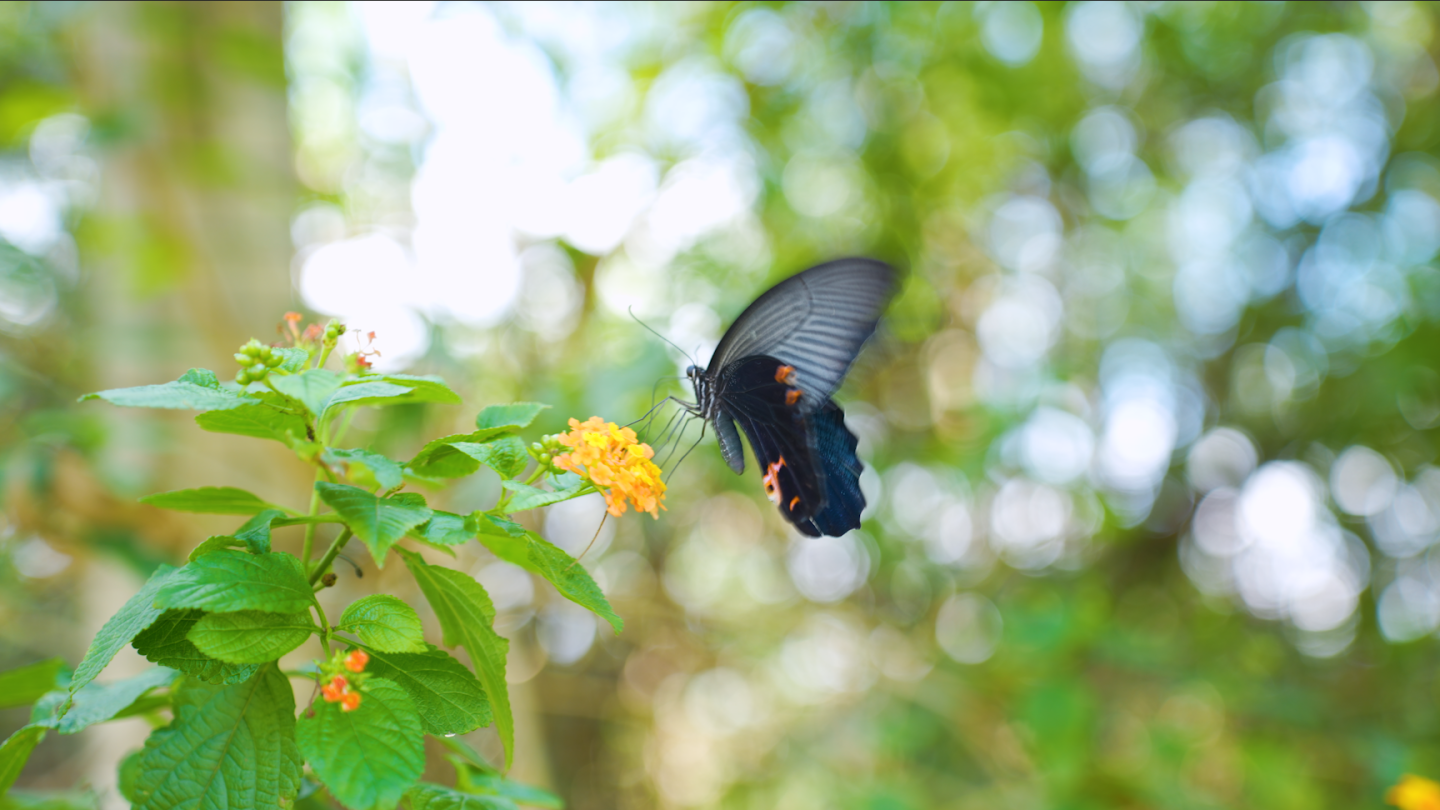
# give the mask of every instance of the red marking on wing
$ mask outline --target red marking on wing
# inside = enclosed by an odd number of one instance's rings
[[[777,462],[771,463],[762,478],[766,495],[771,502],[779,506],[781,494],[778,474],[781,468],[785,466],[785,461],[782,455]]]
[[[791,499],[789,506],[789,510],[793,512],[800,499],[797,495]]]
[[[783,384],[790,385],[793,376],[795,372],[795,367],[788,365],[782,365],[777,368],[775,376],[776,381]]]
[[[786,402],[788,406],[793,406],[798,402],[802,395],[802,391],[797,388],[793,388],[786,392]]]

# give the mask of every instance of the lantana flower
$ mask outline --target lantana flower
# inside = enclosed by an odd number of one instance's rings
[[[1387,803],[1405,810],[1440,810],[1440,782],[1406,773],[1399,782],[1388,790],[1385,797]]]
[[[661,469],[653,462],[654,450],[647,444],[638,442],[635,432],[627,427],[622,428],[597,416],[593,416],[583,424],[573,417],[569,421],[570,431],[555,438],[570,450],[554,457],[553,467],[578,474],[601,490],[606,500],[610,514],[618,517],[627,510],[627,500],[638,512],[647,512],[658,519],[658,510],[664,509],[663,501],[666,488],[661,478]]]
[[[369,660],[368,654],[359,648],[346,653],[337,651],[330,661],[320,667],[322,685],[320,691],[324,701],[332,703],[339,703],[342,711],[349,712],[358,708],[362,700],[361,686],[367,677],[363,672]]]

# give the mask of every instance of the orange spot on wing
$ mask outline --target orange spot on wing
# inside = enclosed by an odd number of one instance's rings
[[[800,499],[798,496],[792,498],[789,504],[789,510],[793,512]]]
[[[786,404],[789,406],[793,406],[798,402],[802,395],[802,391],[799,389],[790,389],[786,395]]]
[[[795,367],[788,365],[782,365],[777,368],[775,376],[776,381],[783,384],[790,385],[793,376],[795,372]]]
[[[766,495],[771,502],[779,505],[781,496],[778,475],[781,468],[785,466],[785,461],[782,455],[777,462],[769,464],[767,471],[762,478]]]

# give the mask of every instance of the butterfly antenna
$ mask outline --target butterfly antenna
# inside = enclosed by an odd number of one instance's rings
[[[692,356],[672,341],[665,337],[657,331],[646,324],[633,314],[633,307],[629,307],[627,310],[631,318],[648,331],[682,353],[690,361],[692,365],[698,365]]]
[[[598,539],[598,537],[602,530],[609,513],[608,510],[602,514],[602,519],[592,539],[579,556],[572,560],[570,564],[566,566],[566,571],[578,563],[588,552],[593,546]]]

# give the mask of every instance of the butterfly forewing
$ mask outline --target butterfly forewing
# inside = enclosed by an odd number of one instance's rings
[[[878,317],[894,287],[894,271],[886,264],[869,259],[847,258],[815,266],[777,284],[754,302],[740,315],[719,343],[708,367],[713,375],[742,358],[761,355],[774,357],[795,368],[793,383],[801,392],[800,408],[807,413],[820,408],[839,386],[864,341],[873,333]]]

